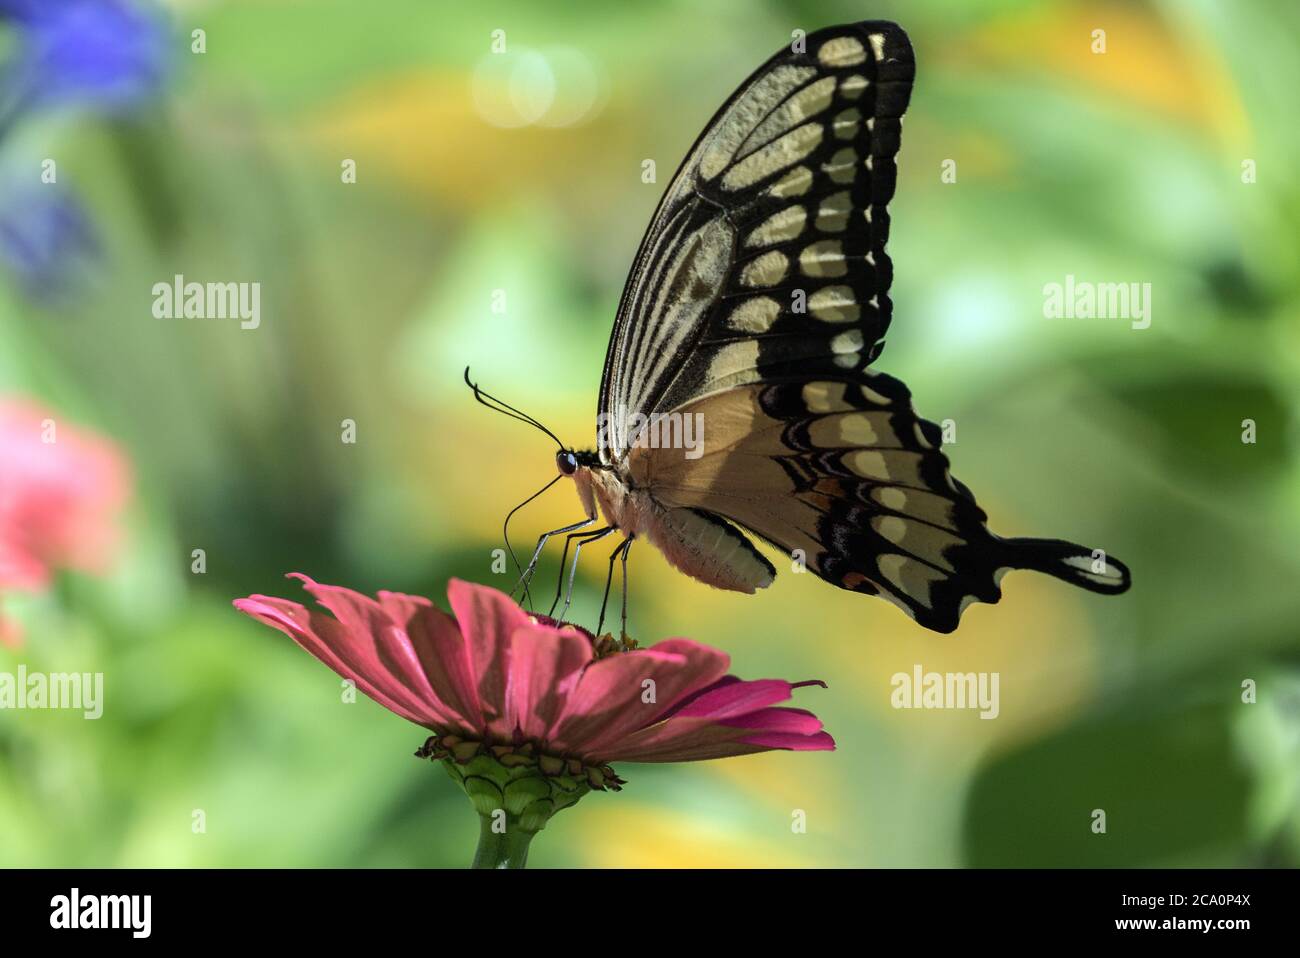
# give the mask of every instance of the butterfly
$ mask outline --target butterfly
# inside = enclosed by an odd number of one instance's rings
[[[928,630],[952,632],[970,603],[1000,601],[1000,580],[1009,569],[1034,569],[1095,592],[1112,595],[1129,589],[1130,571],[1114,557],[1063,540],[997,537],[969,489],[951,476],[939,426],[916,415],[905,383],[873,368],[891,319],[892,264],[886,252],[902,119],[911,94],[916,63],[908,36],[892,22],[868,21],[820,30],[776,54],[753,73],[717,111],[673,177],[641,243],[620,301],[602,375],[595,450],[571,450],[537,421],[505,406],[556,439],[558,476],[572,479],[587,518],[541,537],[529,571],[550,536],[564,533],[578,548],[606,536],[623,536],[609,563],[622,558],[626,618],[626,557],[634,539],[648,539],[680,572],[717,588],[749,593],[772,584],[777,571],[745,533],[763,539],[833,586],[886,599]]]

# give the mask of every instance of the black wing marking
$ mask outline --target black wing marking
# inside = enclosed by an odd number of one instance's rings
[[[1114,594],[1128,589],[1131,575],[1124,563],[1079,545],[1061,540],[998,537],[986,528],[987,517],[968,488],[952,477],[939,426],[915,415],[906,385],[880,372],[767,387],[758,398],[766,415],[783,422],[781,463],[794,487],[794,497],[816,511],[815,537],[820,547],[808,566],[832,585],[889,599],[924,627],[944,633],[954,631],[965,608],[973,602],[996,603],[1001,598],[1000,579],[1010,569],[1034,569],[1095,592]],[[780,533],[756,527],[755,532],[780,544]]]

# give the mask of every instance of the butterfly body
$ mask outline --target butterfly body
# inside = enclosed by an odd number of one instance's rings
[[[1129,588],[1129,570],[1103,552],[1056,539],[1005,539],[992,533],[971,491],[951,476],[939,426],[916,415],[905,384],[875,368],[892,315],[892,264],[886,251],[903,117],[916,70],[911,43],[897,24],[870,20],[808,33],[805,47],[780,50],[737,89],[710,121],[668,186],[634,260],[618,310],[602,376],[595,452],[558,454],[560,472],[574,479],[588,522],[601,517],[624,537],[621,556],[633,539],[648,539],[679,571],[719,588],[750,593],[771,583],[776,571],[742,532],[742,528],[789,556],[793,564],[838,587],[887,599],[929,630],[951,633],[971,602],[998,602],[1002,576],[1010,569],[1034,569],[1095,592],[1116,594]]]
[[[572,476],[588,519],[604,518],[608,525],[620,531],[625,538],[644,538],[657,548],[674,568],[704,583],[720,589],[750,593],[770,585],[775,575],[774,569],[742,535],[720,518],[695,509],[666,506],[656,497],[652,485],[638,486],[618,469],[596,463],[578,466]]]

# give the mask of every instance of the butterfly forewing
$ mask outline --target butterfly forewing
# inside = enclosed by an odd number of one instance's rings
[[[602,381],[600,453],[606,464],[620,460],[634,441],[635,415],[665,412],[711,392],[762,380],[794,366],[828,364],[842,372],[862,368],[874,358],[890,320],[892,266],[884,250],[890,224],[885,206],[893,194],[900,121],[910,95],[915,62],[905,33],[892,23],[867,22],[815,32],[797,50],[784,49],[755,72],[716,114],[673,179],[642,242],[620,304]]]

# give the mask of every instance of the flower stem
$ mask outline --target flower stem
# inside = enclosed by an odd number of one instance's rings
[[[504,832],[494,830],[494,818],[488,815],[481,815],[479,841],[471,867],[476,869],[525,868],[529,845],[536,832],[526,830],[512,822],[508,823]]]

